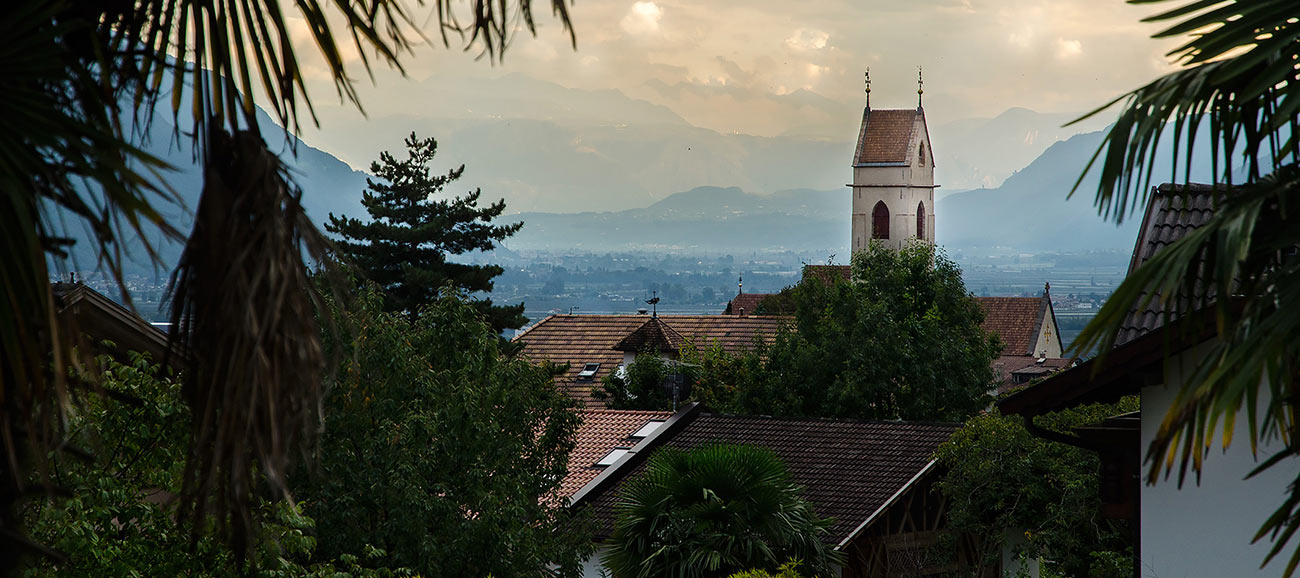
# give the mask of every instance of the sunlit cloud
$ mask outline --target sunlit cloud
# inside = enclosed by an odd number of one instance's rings
[[[1058,38],[1056,42],[1056,56],[1058,60],[1068,60],[1076,58],[1081,55],[1083,50],[1081,41],[1077,40],[1062,38]]]
[[[664,10],[652,1],[637,1],[632,6],[627,14],[620,23],[620,27],[627,33],[635,35],[647,35],[659,32],[659,25]]]
[[[808,28],[798,28],[791,36],[786,39],[786,45],[793,49],[800,51],[807,51],[820,50],[826,47],[829,39],[829,33],[820,30]]]

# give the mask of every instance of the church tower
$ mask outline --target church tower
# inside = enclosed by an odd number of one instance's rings
[[[923,82],[918,72],[918,106],[914,109],[872,109],[870,105],[870,80],[868,71],[866,79],[866,104],[853,160],[851,249],[854,253],[866,248],[872,239],[880,239],[886,246],[898,250],[915,237],[934,244],[934,160],[921,101]]]

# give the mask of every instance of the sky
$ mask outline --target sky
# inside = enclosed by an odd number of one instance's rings
[[[1083,113],[1174,68],[1165,54],[1176,42],[1149,38],[1160,26],[1139,22],[1157,9],[1111,0],[818,0],[800,3],[786,0],[624,0],[597,2],[588,0],[571,5],[577,40],[576,51],[544,1],[535,10],[539,24],[536,37],[519,33],[499,64],[452,46],[422,46],[406,61],[407,77],[381,68],[371,84],[360,67],[352,67],[368,117],[396,116],[512,115],[510,105],[479,109],[429,96],[429,85],[450,86],[494,79],[514,73],[581,90],[611,90],[667,108],[691,124],[718,132],[767,136],[802,132],[830,138],[838,125],[811,116],[826,108],[862,106],[864,69],[870,68],[873,105],[878,108],[911,107],[916,101],[918,66],[924,68],[924,103],[931,123],[993,116],[1015,106],[1046,113]],[[306,58],[308,84],[320,113],[321,128],[305,131],[305,140],[320,148],[346,150],[350,135],[329,125],[354,126],[361,116],[352,105],[338,102],[322,67]],[[437,22],[428,5],[412,9],[420,21]],[[298,23],[300,55],[312,52],[303,27]],[[365,160],[344,155],[345,162],[364,167]],[[355,51],[346,56],[356,65]],[[425,33],[436,39],[432,25]]]

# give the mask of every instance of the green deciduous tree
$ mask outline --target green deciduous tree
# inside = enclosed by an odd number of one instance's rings
[[[842,562],[830,544],[823,542],[830,520],[817,517],[810,504],[801,498],[783,463],[770,450],[749,446],[717,445],[686,451],[669,448],[659,449],[650,459],[645,472],[628,480],[619,494],[614,532],[603,562],[616,578],[683,577],[720,577],[748,569],[775,569],[786,560],[800,559],[811,575],[830,576],[832,564]]]
[[[491,291],[494,278],[502,273],[502,267],[494,265],[474,265],[449,261],[448,256],[493,249],[495,244],[518,231],[523,224],[494,225],[490,223],[506,209],[503,199],[484,207],[477,206],[481,192],[478,188],[464,196],[441,197],[444,188],[459,179],[465,169],[463,165],[443,175],[433,175],[429,167],[437,151],[437,142],[434,138],[420,139],[413,133],[405,140],[407,158],[399,161],[386,151],[369,168],[374,178],[369,178],[361,200],[371,219],[367,222],[331,214],[325,229],[341,238],[336,243],[339,254],[357,267],[362,274],[379,285],[386,294],[386,309],[414,315],[422,306],[432,303],[446,285],[465,291]],[[475,303],[497,331],[520,328],[527,320],[522,315],[523,305],[494,306],[489,298]]]
[[[1043,558],[1046,570],[1067,576],[1106,578],[1131,574],[1131,551],[1125,552],[1130,540],[1124,523],[1102,518],[1098,491],[1099,459],[1096,452],[1048,441],[1030,434],[1018,416],[1005,417],[994,411],[973,417],[936,451],[936,458],[947,471],[935,487],[948,498],[947,529],[976,536],[985,563],[997,564],[1008,532],[1023,533],[1027,539],[1017,547],[1026,558]],[[1071,434],[1071,428],[1099,423],[1107,417],[1139,409],[1137,398],[1128,398],[1117,404],[1086,406],[1038,417],[1037,424],[1052,430]],[[1098,561],[1130,561],[1128,574],[1107,574],[1108,567]]]
[[[180,382],[161,371],[146,355],[132,353],[125,362],[106,356],[99,357],[83,378],[95,378],[102,388],[87,395],[84,405],[69,417],[67,445],[80,451],[54,453],[49,463],[58,492],[34,496],[25,502],[21,512],[32,539],[58,551],[58,556],[38,559],[23,575],[33,578],[66,578],[139,575],[158,576],[198,575],[225,578],[238,577],[233,550],[209,534],[191,542],[189,534],[176,524],[177,496],[181,487],[190,411],[182,401]],[[289,503],[258,500],[254,506],[266,521],[251,538],[253,558],[257,563],[251,575],[260,578],[333,578],[340,570],[357,577],[380,578],[411,575],[399,567],[388,573],[370,571],[349,558],[310,562],[316,543],[312,521]],[[369,555],[383,558],[381,552],[371,551]]]
[[[957,265],[925,243],[912,243],[898,252],[875,244],[853,256],[853,281],[809,279],[789,290],[794,309],[795,327],[778,335],[775,343],[764,351],[764,369],[752,382],[739,388],[732,408],[753,413],[871,419],[960,420],[986,407],[995,375],[990,366],[1001,345],[982,331],[983,311],[965,289]]]
[[[554,563],[560,575],[574,576],[590,546],[590,534],[567,518],[557,491],[579,421],[568,398],[556,390],[546,370],[523,361],[502,356],[497,335],[457,294],[447,293],[414,319],[382,311],[382,294],[367,290],[336,319],[337,337],[327,337],[328,355],[341,363],[326,400],[326,430],[322,438],[319,471],[302,473],[293,486],[306,512],[317,521],[322,557],[361,556],[363,547],[373,546],[387,553],[384,563],[412,567],[427,576],[543,576]]]
[[[1213,219],[1162,250],[1126,279],[1075,342],[1079,352],[1100,344],[1104,356],[1131,308],[1150,306],[1166,312],[1166,323],[1180,312],[1209,307],[1217,333],[1198,354],[1198,367],[1185,381],[1147,453],[1148,481],[1154,482],[1176,465],[1181,475],[1215,461],[1206,458],[1223,423],[1223,445],[1230,443],[1235,416],[1245,409],[1252,449],[1260,439],[1280,439],[1286,448],[1262,467],[1288,463],[1300,449],[1295,440],[1296,360],[1300,353],[1300,255],[1293,250],[1300,242],[1300,215],[1294,209],[1300,202],[1300,73],[1294,64],[1300,56],[1300,29],[1293,0],[1227,0],[1223,2],[1184,2],[1147,20],[1170,24],[1156,38],[1185,37],[1186,41],[1170,53],[1182,67],[1117,99],[1093,114],[1120,103],[1120,113],[1092,162],[1101,166],[1096,206],[1109,218],[1119,221],[1145,201],[1150,178],[1154,160],[1162,149],[1176,161],[1171,180],[1186,183],[1193,162],[1204,163],[1207,150],[1217,191]],[[1300,477],[1279,509],[1265,522],[1257,539],[1269,536],[1275,541],[1269,559],[1281,553],[1300,526]],[[1291,576],[1300,560],[1300,549],[1294,550],[1284,572]],[[1160,144],[1167,131],[1174,135],[1172,146]],[[1234,295],[1209,305],[1206,297]],[[1200,329],[1184,324],[1187,338]]]

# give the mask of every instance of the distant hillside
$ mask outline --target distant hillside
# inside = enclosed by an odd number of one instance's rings
[[[1131,249],[1144,205],[1136,208],[1136,215],[1129,215],[1121,226],[1100,217],[1094,204],[1098,181],[1096,168],[1085,178],[1073,198],[1066,198],[1086,164],[1101,143],[1104,133],[1100,131],[1078,135],[1052,146],[1025,168],[1013,175],[1000,187],[967,191],[940,199],[936,204],[937,242],[952,247],[983,246],[1004,246],[1035,250]],[[1162,154],[1158,157],[1152,176],[1156,183],[1170,179],[1170,155]],[[1208,163],[1199,163],[1192,172],[1192,180],[1209,181]],[[1164,142],[1161,150],[1169,150],[1169,142]]]
[[[511,210],[537,212],[617,211],[646,206],[676,192],[708,185],[767,192],[801,188],[828,190],[844,186],[850,179],[850,163],[862,113],[861,104],[842,104],[803,90],[780,97],[807,122],[777,136],[757,136],[717,131],[692,124],[665,108],[614,90],[573,90],[520,74],[452,84],[431,79],[421,83],[417,101],[397,103],[390,111],[371,111],[370,117],[342,119],[327,126],[331,152],[361,167],[382,150],[393,150],[412,129],[441,143],[437,162],[442,169],[466,165],[465,186],[482,188],[485,198],[504,198]],[[1061,129],[1073,114],[1041,114],[1026,109],[1013,109],[993,118],[946,120],[942,110],[928,110],[941,195],[960,190],[999,185],[1012,172],[1025,166],[1054,142],[1078,132],[1078,128]],[[686,90],[682,87],[658,86],[657,91]]]
[[[504,245],[513,250],[543,249],[560,250],[568,248],[600,251],[655,248],[680,251],[811,250],[831,250],[845,244],[849,236],[850,196],[843,190],[790,190],[767,195],[748,193],[738,188],[698,187],[689,191],[674,194],[645,208],[611,212],[562,213],[522,213],[509,216],[525,223],[524,228]]]
[[[353,169],[330,154],[294,140],[285,141],[283,131],[259,108],[259,125],[270,149],[286,162],[295,181],[303,190],[303,202],[308,215],[317,223],[323,223],[331,212],[337,214],[364,215],[360,202],[361,193],[365,186],[366,174]],[[176,141],[169,111],[160,111],[155,116],[146,137],[139,139],[143,149],[163,159],[177,169],[164,174],[168,186],[180,196],[184,206],[159,204],[159,208],[176,229],[187,235],[193,226],[193,216],[202,188],[202,171],[193,154],[189,138],[183,135]],[[96,260],[90,234],[73,224],[67,235],[78,240],[73,249],[71,262],[64,267],[80,270],[94,269]],[[124,252],[131,260],[126,264],[128,272],[153,277],[156,268],[147,259],[140,239],[125,239]],[[178,243],[163,242],[161,234],[150,227],[146,237],[160,249],[163,265],[156,273],[163,278],[171,272],[178,260],[183,247]],[[182,129],[188,131],[188,117],[181,116]],[[78,219],[68,218],[69,223],[79,223]],[[182,106],[182,110],[189,111],[189,106]],[[296,144],[296,157],[292,152]]]

